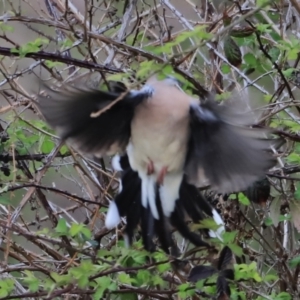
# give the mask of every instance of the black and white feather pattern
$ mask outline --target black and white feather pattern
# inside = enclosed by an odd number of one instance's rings
[[[120,223],[120,217],[126,217],[127,221],[125,232],[130,245],[132,243],[135,229],[140,225],[145,248],[152,252],[155,248],[154,237],[158,238],[163,249],[169,253],[176,253],[176,247],[171,234],[173,228],[177,229],[182,235],[197,246],[210,246],[197,234],[191,231],[184,219],[188,217],[194,222],[199,222],[206,216],[212,217],[220,227],[217,232],[209,232],[209,236],[221,238],[221,233],[224,229],[221,217],[202,196],[196,188],[205,180],[220,192],[234,192],[244,190],[274,165],[275,161],[268,152],[271,142],[266,137],[266,132],[252,129],[247,123],[248,119],[236,113],[234,107],[227,105],[218,105],[212,98],[203,103],[178,89],[178,84],[169,79],[164,81],[150,79],[140,91],[127,90],[123,84],[110,84],[111,91],[89,90],[67,85],[57,90],[43,84],[44,92],[39,96],[37,105],[48,123],[55,129],[62,139],[68,141],[79,150],[97,156],[120,154],[121,158],[114,159],[122,171],[120,192],[110,206],[106,220],[106,227],[111,228]],[[154,169],[149,175],[149,162],[153,163]],[[165,166],[165,173],[163,180],[158,179]]]
[[[205,233],[207,237],[216,237],[221,239],[221,235],[224,230],[224,225],[220,216],[217,212],[205,199],[196,187],[188,183],[184,178],[181,184],[179,194],[179,198],[175,203],[175,208],[169,218],[164,215],[162,210],[160,198],[157,185],[156,190],[156,202],[159,218],[155,220],[149,206],[143,208],[141,194],[141,180],[136,172],[131,169],[127,156],[125,155],[121,157],[117,156],[113,157],[113,165],[114,169],[122,172],[120,180],[121,188],[114,201],[111,202],[106,219],[106,227],[111,228],[116,227],[121,220],[120,217],[126,217],[126,223],[125,232],[127,241],[131,244],[133,240],[135,230],[140,224],[142,234],[143,244],[148,251],[154,251],[155,247],[154,239],[157,237],[162,248],[165,252],[173,254],[177,252],[177,248],[172,237],[172,232],[175,228],[185,238],[198,247],[209,247],[209,243],[203,241],[199,233],[192,232],[185,221],[188,216],[193,222],[198,223],[202,220],[209,217],[213,218],[220,227],[216,232],[210,230]]]

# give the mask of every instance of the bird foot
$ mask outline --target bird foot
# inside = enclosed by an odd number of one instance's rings
[[[157,182],[159,185],[163,185],[164,179],[165,176],[168,170],[168,167],[163,167],[159,173],[157,178]]]
[[[147,166],[147,175],[152,175],[154,172],[154,164],[152,160],[151,159]]]

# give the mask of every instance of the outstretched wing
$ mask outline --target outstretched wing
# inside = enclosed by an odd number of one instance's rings
[[[128,143],[130,136],[131,128],[130,124],[133,116],[135,107],[148,97],[147,93],[139,92],[132,92],[120,89],[116,89],[112,92],[79,88],[68,85],[65,85],[58,89],[43,85],[43,91],[38,97],[38,107],[48,123],[55,129],[62,139],[66,140],[81,151],[100,155],[111,154],[124,150]]]
[[[235,114],[233,110],[229,106],[223,105],[219,105],[211,99],[203,104],[198,105],[194,104],[190,106],[190,140],[185,169],[189,182],[197,185],[204,178],[220,192],[230,192],[243,190],[260,177],[264,175],[266,171],[274,165],[275,161],[269,153],[270,149],[271,141],[264,136],[266,132],[256,130],[242,125],[243,122],[240,114]],[[247,114],[244,119],[247,120]],[[234,122],[239,125],[233,125]]]

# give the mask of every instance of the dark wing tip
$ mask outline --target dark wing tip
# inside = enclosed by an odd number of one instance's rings
[[[128,143],[130,136],[130,126],[135,107],[146,97],[143,93],[135,93],[133,96],[129,91],[124,93],[116,92],[108,92],[81,87],[76,87],[69,85],[65,85],[57,89],[55,89],[46,84],[42,83],[43,92],[38,97],[39,102],[38,107],[50,126],[54,128],[63,139],[69,139],[70,143],[81,151],[97,155],[112,154],[124,150]]]
[[[269,150],[272,143],[270,139],[267,139],[266,132],[262,130],[254,129],[244,126],[240,126],[241,120],[236,121],[240,125],[234,125],[236,119],[228,120],[227,106],[222,106],[212,102],[212,100],[208,100],[204,105],[191,105],[190,110],[190,127],[191,133],[185,169],[190,182],[197,184],[200,170],[204,170],[204,174],[213,186],[217,188],[221,192],[231,192],[243,190],[260,177],[264,175],[269,169],[275,165],[276,161],[267,150]]]

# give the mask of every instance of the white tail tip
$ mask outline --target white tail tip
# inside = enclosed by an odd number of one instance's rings
[[[213,209],[213,218],[217,225],[220,225],[218,229],[216,231],[210,230],[209,233],[210,237],[213,238],[217,238],[222,241],[222,233],[225,232],[224,222],[223,221],[221,217],[215,209]]]
[[[123,171],[120,163],[120,157],[119,155],[115,155],[112,159],[111,163],[114,170],[115,171]]]
[[[105,225],[107,229],[111,229],[115,227],[119,224],[121,220],[117,206],[113,200],[110,204],[108,211],[106,216]]]

